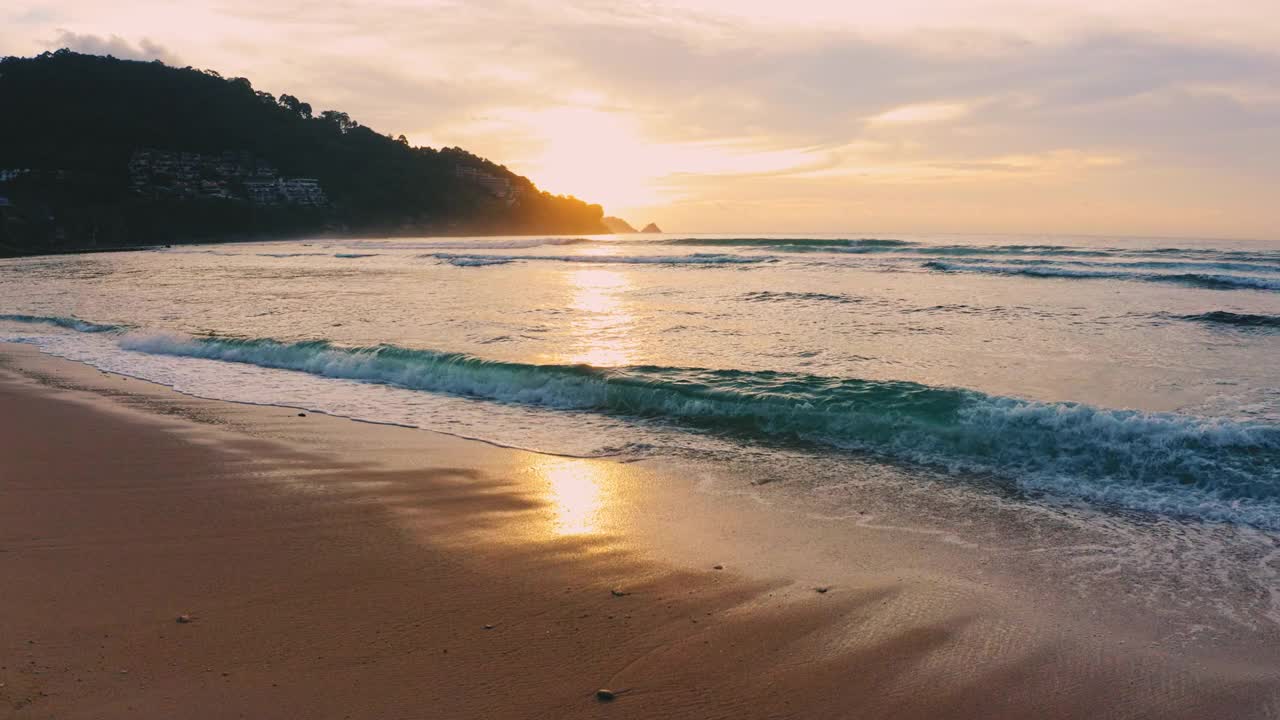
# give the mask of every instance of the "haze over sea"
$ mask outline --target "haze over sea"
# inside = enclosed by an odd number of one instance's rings
[[[591,237],[333,239],[182,247],[139,252],[30,258],[0,261],[0,340],[30,342],[46,352],[216,399],[290,406],[370,421],[407,425],[555,454],[680,463],[712,491],[757,493],[764,502],[799,503],[809,511],[944,533],[960,542],[1018,541],[1024,551],[1054,549],[1075,571],[1101,564],[1162,575],[1146,592],[1181,593],[1191,586],[1206,603],[1225,587],[1235,599],[1224,614],[1242,622],[1275,621],[1276,534],[1280,523],[1280,245],[1268,242],[1049,236],[632,235]],[[1008,532],[1009,523],[1038,527],[1030,534]],[[1071,537],[1068,548],[1047,537]]]

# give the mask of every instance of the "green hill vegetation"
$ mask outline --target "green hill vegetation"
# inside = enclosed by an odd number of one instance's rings
[[[59,51],[30,58],[0,59],[0,251],[8,254],[299,235],[323,232],[349,234],[606,233],[601,206],[541,191],[528,179],[459,148],[411,147],[404,138],[382,135],[338,111],[315,112],[309,104],[288,94],[277,97],[254,88],[246,78],[224,78],[214,72]]]

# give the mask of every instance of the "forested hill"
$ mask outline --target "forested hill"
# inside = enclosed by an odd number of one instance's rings
[[[0,224],[0,252],[26,252],[208,240],[254,238],[315,232],[356,233],[605,233],[600,206],[539,191],[528,179],[459,148],[412,147],[403,139],[382,135],[338,111],[319,111],[287,93],[278,97],[254,88],[247,78],[223,78],[215,72],[60,51],[34,57],[0,59]]]

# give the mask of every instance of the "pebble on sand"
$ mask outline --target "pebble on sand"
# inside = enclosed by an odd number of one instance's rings
[[[595,694],[597,699],[602,702],[608,702],[612,701],[616,698],[616,694],[614,691],[604,688],[602,688],[597,690]]]
[[[176,622],[180,624],[188,624],[194,622],[195,619],[194,616],[187,614],[182,614],[176,617]]]

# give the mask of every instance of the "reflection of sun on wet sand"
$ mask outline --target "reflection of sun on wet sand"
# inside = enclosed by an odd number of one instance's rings
[[[545,479],[548,486],[546,500],[555,517],[552,526],[554,534],[565,535],[585,534],[593,532],[604,502],[604,490],[602,485],[606,480],[598,462],[572,459],[550,459],[535,464],[533,469]]]
[[[820,546],[804,524],[767,526],[746,506],[697,498],[634,466],[508,451],[430,433],[191,398],[7,346],[0,376],[0,576],[5,579],[0,601],[0,700],[13,717],[791,718],[1215,717],[1226,702],[1237,717],[1263,714],[1275,681],[1257,665],[1198,657],[1195,663],[1072,618],[1037,616],[1032,588],[980,588],[946,575],[891,570],[924,567],[920,546],[883,540]],[[752,570],[789,551],[828,561]],[[831,584],[827,593],[814,592],[813,572]],[[890,571],[857,570],[874,558]],[[607,705],[596,698],[600,687],[616,692]]]

